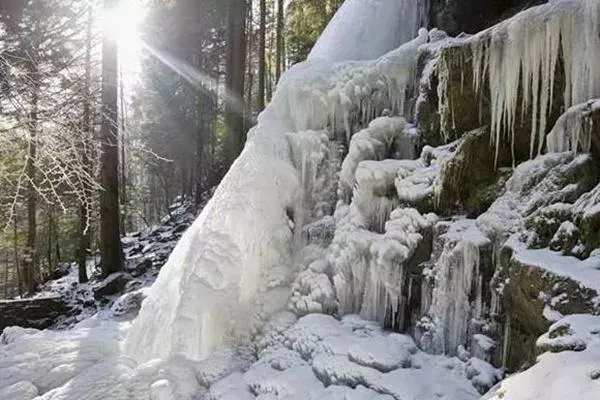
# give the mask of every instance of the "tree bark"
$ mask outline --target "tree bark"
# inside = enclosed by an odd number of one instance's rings
[[[91,111],[91,95],[90,91],[91,79],[91,61],[92,41],[93,9],[89,5],[88,10],[86,33],[85,64],[85,80],[84,89],[82,125],[81,133],[82,163],[86,173],[87,178],[91,178],[93,169],[88,155],[92,142]],[[92,192],[90,183],[85,179],[79,212],[77,260],[78,266],[78,276],[80,284],[88,281],[87,268],[87,260],[91,243],[91,235],[90,213],[92,198]]]
[[[284,46],[283,42],[284,16],[284,0],[278,0],[277,12],[276,41],[276,74],[275,78],[277,84],[281,76],[284,62],[283,53]]]
[[[23,297],[23,286],[22,288],[23,281],[19,264],[18,238],[18,226],[17,217],[18,216],[14,215],[13,220],[13,234],[14,250],[15,264],[17,280],[17,284],[19,297]],[[15,213],[16,215],[16,210]]]
[[[226,85],[228,92],[226,99],[226,123],[228,130],[228,157],[230,162],[234,161],[242,150],[246,139],[246,134],[244,116],[244,83],[246,52],[246,13],[247,5],[246,0],[229,0],[228,14],[228,47],[226,69]]]
[[[27,218],[28,224],[26,245],[27,253],[24,259],[24,265],[25,281],[28,293],[33,294],[36,287],[38,259],[36,250],[37,234],[37,178],[35,162],[37,155],[38,103],[39,105],[39,96],[37,80],[38,78],[37,68],[35,66],[32,71],[32,90],[31,111],[29,117],[29,150],[26,164],[27,188],[26,200],[27,208]]]
[[[120,149],[120,168],[121,174],[120,185],[121,207],[122,216],[121,217],[121,232],[124,233],[127,229],[127,223],[129,216],[127,190],[127,178],[126,147],[126,121],[123,77],[123,73],[121,70],[119,79],[120,81],[120,97],[119,101],[120,105],[120,139],[119,143]]]
[[[104,277],[121,270],[122,254],[120,236],[119,183],[119,157],[118,134],[118,54],[116,41],[104,33],[102,49],[102,113],[100,137],[101,143],[101,179],[102,189],[100,193],[100,225],[101,233],[100,237],[102,257],[101,268]],[[118,0],[104,0],[105,10],[110,10],[118,5]]]
[[[258,112],[260,112],[264,109],[265,105],[266,60],[266,0],[260,0],[260,13],[259,36],[259,54],[258,99]]]

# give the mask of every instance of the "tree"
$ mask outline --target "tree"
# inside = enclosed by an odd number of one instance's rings
[[[258,77],[259,81],[258,90],[258,110],[259,112],[263,110],[265,106],[266,65],[266,19],[267,15],[266,0],[260,0],[260,16],[259,39],[259,70]]]
[[[81,143],[81,151],[82,163],[86,171],[91,177],[93,169],[91,163],[91,157],[87,154],[92,147],[92,132],[91,117],[92,113],[91,100],[91,84],[92,56],[91,58],[93,36],[92,32],[93,18],[93,8],[88,4],[85,46],[85,70],[82,114]],[[78,278],[80,283],[84,283],[88,281],[87,268],[87,259],[89,250],[91,246],[91,216],[92,188],[89,182],[85,182],[79,207],[78,236],[77,256],[78,270]]]
[[[284,41],[284,26],[285,22],[284,5],[284,0],[278,0],[277,11],[276,43],[276,83],[280,79],[285,62],[284,51],[285,46]]]
[[[332,17],[343,2],[342,0],[292,0],[288,6],[287,15],[286,40],[287,54],[292,64],[304,61]]]
[[[120,236],[119,183],[119,155],[118,132],[118,60],[116,39],[105,33],[103,37],[102,52],[102,110],[100,135],[101,145],[100,172],[102,189],[100,193],[100,237],[102,257],[102,274],[106,276],[121,270],[122,254]],[[104,9],[108,13],[118,5],[118,0],[104,0]]]
[[[232,162],[239,154],[242,150],[246,139],[246,130],[244,118],[244,105],[243,101],[244,93],[245,68],[246,60],[246,15],[247,5],[246,0],[229,0],[228,16],[227,39],[226,86],[228,90],[226,102],[226,124],[228,131],[228,159]]]

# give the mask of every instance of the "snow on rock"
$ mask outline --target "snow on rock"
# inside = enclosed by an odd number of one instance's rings
[[[565,0],[530,8],[503,22],[469,39],[473,52],[473,65],[475,85],[482,89],[489,82],[491,105],[492,140],[497,144],[505,137],[510,137],[514,143],[514,123],[518,114],[532,108],[531,144],[530,153],[532,157],[541,152],[547,130],[547,120],[554,98],[558,94],[554,92],[555,72],[560,63],[565,72],[565,87],[563,98],[565,108],[600,96],[600,3],[596,0]],[[559,150],[564,146],[555,134],[550,141],[550,146]]]
[[[356,172],[360,162],[367,160],[373,160],[377,161],[389,158],[400,159],[412,159],[416,156],[415,152],[419,137],[415,128],[400,117],[381,117],[372,121],[368,127],[353,135],[350,144],[347,157],[343,161],[340,173],[340,192],[339,197],[343,199],[349,199],[355,184]]]
[[[419,28],[427,25],[428,2],[423,0],[349,0],[344,3],[327,27],[309,55],[309,59],[322,58],[331,61],[349,61],[370,60],[396,48],[400,45],[414,38]],[[347,43],[352,43],[351,47]]]
[[[590,166],[591,160],[590,155],[577,155],[573,153],[567,152],[565,153],[553,153],[540,156],[534,159],[523,163],[516,167],[512,176],[507,182],[505,193],[492,204],[488,211],[480,216],[477,221],[478,228],[490,239],[505,239],[513,233],[525,231],[525,217],[530,215],[534,217],[537,210],[553,204],[573,202],[590,188],[588,178],[594,179],[586,169]]]
[[[510,377],[495,387],[488,395],[484,396],[484,400],[496,400],[517,398],[521,400],[561,400],[570,398],[585,399],[595,399],[600,391],[600,371],[598,363],[600,356],[600,317],[583,314],[577,314],[568,316],[551,326],[548,332],[538,339],[538,346],[545,350],[558,351],[543,354],[539,356],[535,365],[528,370]]]
[[[555,252],[548,249],[540,249],[538,250],[529,249],[525,250],[517,250],[513,256],[518,263],[525,266],[533,266],[541,269],[558,276],[566,277],[586,287],[594,290],[600,295],[600,257],[590,257],[583,261],[571,256],[565,256],[558,252]]]

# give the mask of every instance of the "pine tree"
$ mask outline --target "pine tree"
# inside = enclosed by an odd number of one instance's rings
[[[120,236],[119,181],[118,113],[118,52],[116,40],[105,33],[103,37],[102,54],[102,110],[100,135],[101,147],[101,168],[100,172],[102,189],[100,193],[100,235],[102,258],[102,274],[106,276],[121,270],[122,254]],[[104,8],[107,13],[118,5],[118,0],[104,0]]]

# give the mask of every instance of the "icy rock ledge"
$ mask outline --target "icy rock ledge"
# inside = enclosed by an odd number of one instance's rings
[[[568,316],[551,326],[548,332],[539,338],[537,344],[543,351],[547,350],[554,351],[540,355],[535,366],[526,371],[508,378],[492,390],[483,400],[495,400],[516,398],[526,399],[562,400],[571,398],[584,399],[594,399],[600,392],[600,366],[597,362],[600,358],[600,317],[584,314],[577,314]]]

